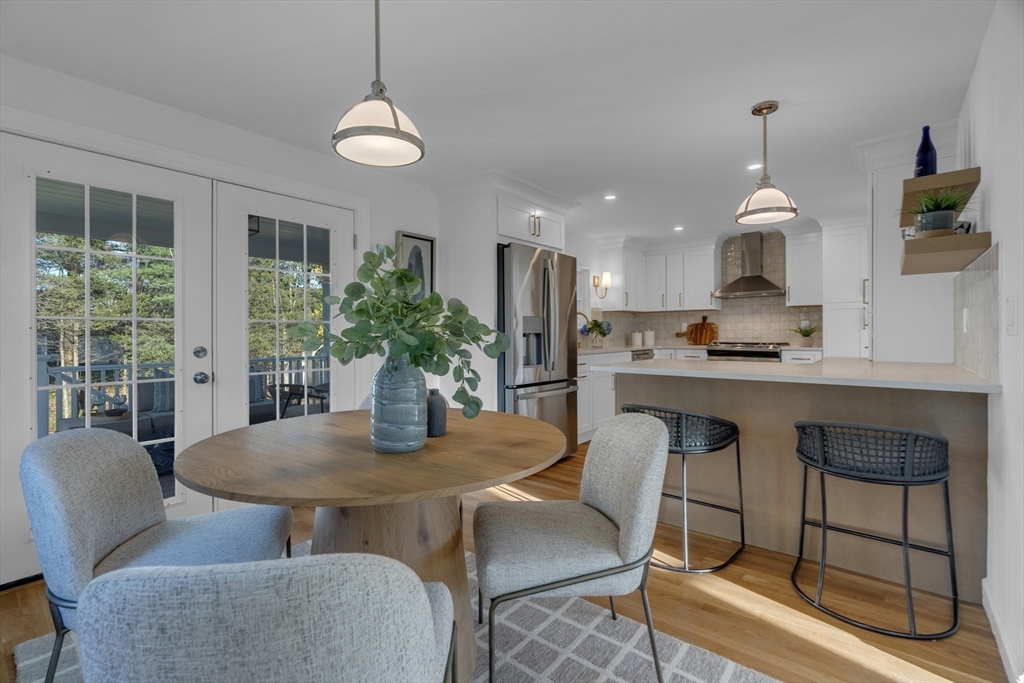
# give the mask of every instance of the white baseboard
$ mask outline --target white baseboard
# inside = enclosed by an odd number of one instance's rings
[[[1024,673],[1024,666],[1021,653],[1018,649],[1020,643],[1014,643],[1008,638],[999,607],[999,603],[991,596],[989,579],[985,578],[982,582],[982,598],[983,606],[991,626],[1007,676],[1008,681],[1016,683]]]

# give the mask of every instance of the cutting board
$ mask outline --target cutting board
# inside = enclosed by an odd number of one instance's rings
[[[716,323],[707,323],[707,316],[702,316],[702,322],[688,325],[686,332],[677,332],[675,337],[685,337],[690,345],[705,345],[717,339],[718,329]]]

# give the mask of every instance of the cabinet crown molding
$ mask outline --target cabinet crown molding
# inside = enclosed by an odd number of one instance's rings
[[[488,192],[501,192],[535,204],[540,208],[565,215],[573,208],[580,205],[580,202],[555,194],[528,181],[495,169],[492,169],[478,176],[446,185],[433,191],[440,205],[449,203]]]
[[[916,152],[921,140],[921,129],[910,130],[857,142],[851,144],[851,152],[854,165],[857,171],[865,173],[879,169],[914,162]],[[952,156],[956,148],[958,119],[929,126],[931,138],[939,157]]]

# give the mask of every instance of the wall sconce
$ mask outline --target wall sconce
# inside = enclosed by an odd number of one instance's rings
[[[605,298],[611,285],[611,272],[604,271],[599,279],[598,275],[593,276],[593,286],[595,290],[595,294],[599,300]],[[604,289],[604,293],[602,294],[597,291],[599,287]]]

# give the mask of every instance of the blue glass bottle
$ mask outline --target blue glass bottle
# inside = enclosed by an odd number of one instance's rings
[[[922,130],[922,139],[916,155],[916,160],[914,177],[918,177],[937,174],[937,156],[935,148],[930,139],[930,126],[924,126]]]

